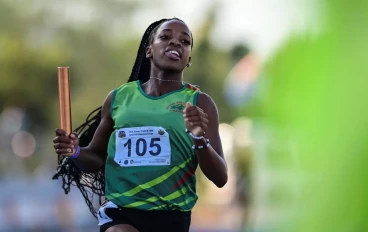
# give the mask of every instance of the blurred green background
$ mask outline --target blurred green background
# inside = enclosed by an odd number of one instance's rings
[[[91,111],[101,105],[109,91],[126,82],[131,71],[141,37],[145,29],[151,22],[163,18],[178,17],[184,20],[192,30],[194,38],[193,65],[185,71],[185,81],[198,85],[215,100],[220,112],[220,132],[229,169],[229,182],[223,189],[217,189],[197,170],[199,200],[193,212],[192,231],[216,231],[220,232],[249,231],[301,231],[305,232],[328,231],[368,231],[366,219],[368,215],[367,186],[368,125],[367,80],[368,2],[355,0],[305,0],[285,1],[224,0],[180,1],[158,0],[154,1],[92,0],[75,1],[17,0],[0,0],[0,231],[98,231],[97,223],[88,210],[81,195],[75,187],[68,196],[63,194],[60,181],[51,181],[57,163],[52,144],[54,129],[59,127],[57,81],[57,66],[70,66],[73,128],[77,127]]]

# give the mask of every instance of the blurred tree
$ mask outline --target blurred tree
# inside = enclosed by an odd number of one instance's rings
[[[41,127],[47,125],[50,119],[48,114],[56,101],[57,80],[55,75],[58,64],[63,63],[68,59],[67,54],[62,52],[63,47],[57,44],[43,47],[32,47],[30,39],[30,34],[40,20],[37,16],[32,17],[23,15],[10,5],[4,2],[0,2],[0,15],[6,20],[1,20],[0,29],[0,47],[1,51],[0,56],[0,70],[1,74],[0,85],[0,109],[4,109],[8,106],[16,106],[24,109],[28,118],[30,123],[26,125],[29,130],[33,130]]]
[[[367,71],[366,64],[368,47],[367,43],[368,1],[323,0],[325,18],[320,19],[320,23],[326,25],[318,36],[306,34],[293,37],[282,46],[273,59],[265,67],[264,91],[260,92],[262,101],[259,108],[264,121],[257,125],[263,125],[262,135],[264,152],[257,154],[258,162],[262,167],[263,175],[273,176],[265,184],[274,186],[265,198],[257,198],[258,206],[263,210],[273,210],[266,217],[274,215],[282,215],[285,221],[278,217],[277,224],[270,224],[259,217],[260,230],[279,231],[321,232],[328,231],[368,231],[368,224],[366,219],[368,215],[368,187],[364,178],[368,175],[366,165],[368,161],[367,155],[368,149],[368,105],[363,102],[368,98],[366,89],[367,83]]]

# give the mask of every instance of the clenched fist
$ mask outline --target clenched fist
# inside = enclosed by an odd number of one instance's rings
[[[202,136],[206,130],[208,125],[208,116],[202,109],[197,106],[190,105],[192,104],[188,102],[183,112],[184,121],[185,121],[186,128],[196,136]]]
[[[78,135],[75,133],[71,133],[68,137],[67,135],[65,131],[65,130],[60,129],[56,129],[56,136],[53,140],[55,151],[58,155],[67,156],[65,157],[70,157],[74,155],[79,144],[79,142]]]

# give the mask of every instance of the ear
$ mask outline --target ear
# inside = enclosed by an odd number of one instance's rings
[[[191,59],[191,55],[188,60],[188,64],[191,63],[192,57]]]
[[[147,46],[146,51],[146,58],[151,58],[152,56],[152,50],[151,46]]]

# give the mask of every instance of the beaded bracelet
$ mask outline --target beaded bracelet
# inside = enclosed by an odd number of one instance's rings
[[[194,150],[198,150],[202,149],[207,148],[210,146],[210,142],[209,139],[206,139],[206,145],[201,145],[197,146],[193,145],[192,148]]]
[[[78,146],[76,151],[74,155],[69,157],[69,158],[74,159],[78,157],[80,153],[80,146]]]
[[[192,138],[196,140],[200,140],[204,138],[205,134],[205,133],[204,131],[202,136],[195,136],[192,132],[187,129],[185,129],[186,133],[188,133]]]

